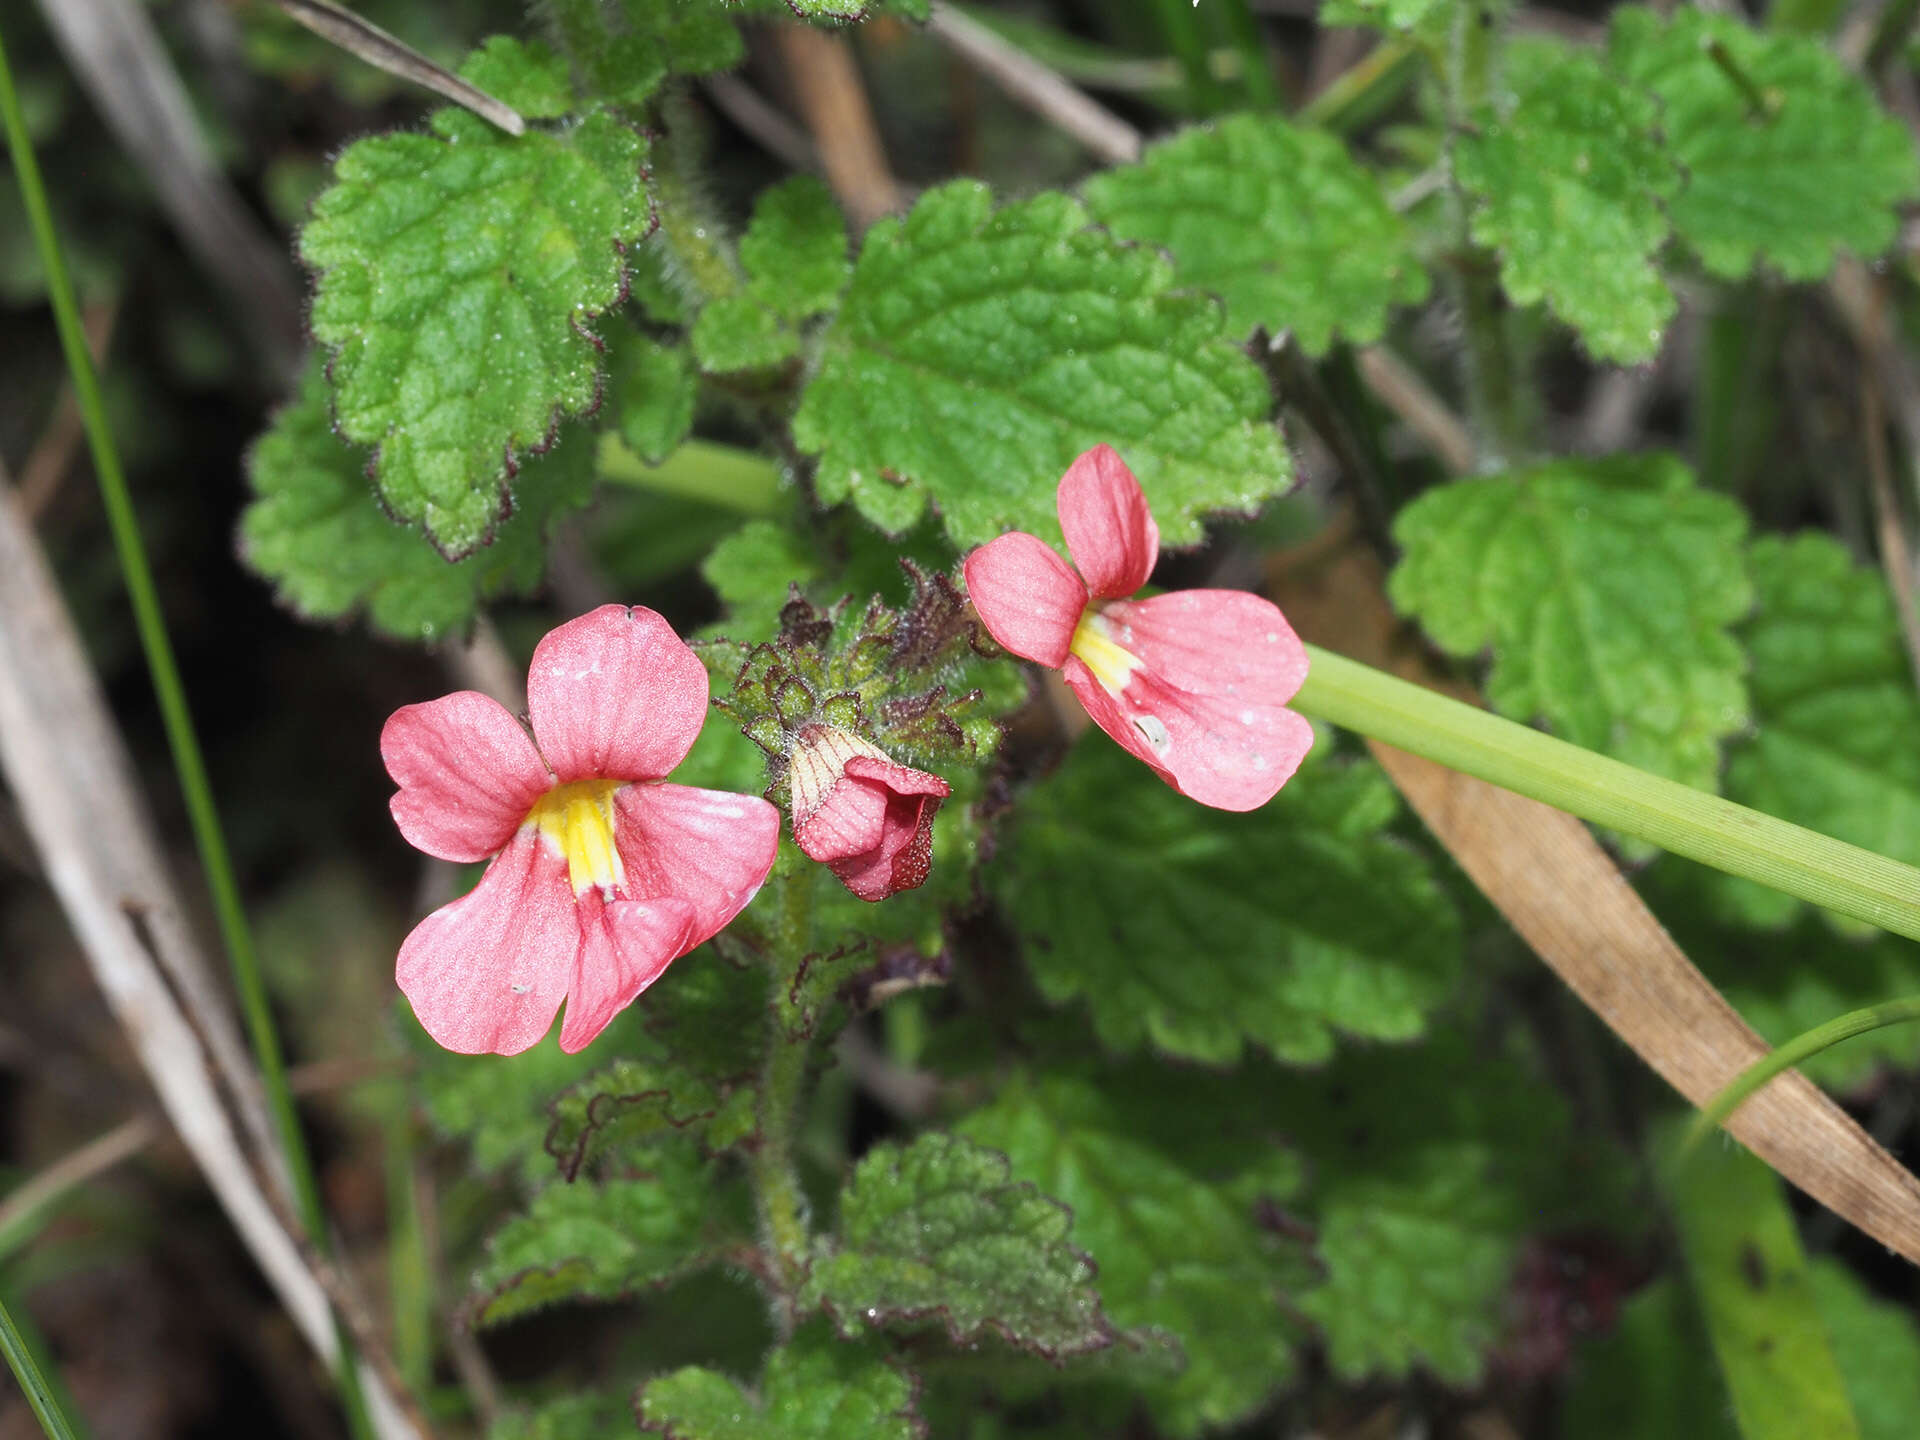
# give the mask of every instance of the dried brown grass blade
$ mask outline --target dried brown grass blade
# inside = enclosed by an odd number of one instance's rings
[[[1768,1048],[1676,945],[1582,822],[1557,810],[1385,745],[1371,744],[1372,751],[1438,840],[1548,966],[1627,1044],[1694,1105],[1703,1105]],[[1730,1132],[1794,1185],[1864,1232],[1920,1265],[1920,1182],[1821,1091],[1795,1071],[1762,1088],[1727,1124]],[[1390,611],[1378,558],[1361,544],[1275,558],[1269,591],[1305,636],[1341,653],[1472,702],[1472,690],[1448,683]]]
[[[520,136],[525,132],[525,120],[511,107],[438,64],[379,27],[330,0],[274,0],[281,10],[296,22],[370,65],[430,90],[469,109],[511,135]]]

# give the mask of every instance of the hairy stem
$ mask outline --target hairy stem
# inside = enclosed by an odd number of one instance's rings
[[[784,877],[767,1047],[759,1088],[758,1140],[750,1154],[749,1171],[765,1247],[783,1297],[779,1318],[783,1329],[792,1325],[791,1298],[802,1280],[810,1247],[808,1208],[795,1163],[793,1141],[807,1076],[810,1044],[793,1038],[796,1018],[793,990],[811,933],[812,873],[803,868]]]
[[[1522,405],[1493,256],[1473,245],[1470,223],[1471,200],[1454,184],[1452,195],[1459,260],[1454,272],[1454,285],[1465,331],[1464,361],[1469,414],[1481,452],[1481,468],[1501,468],[1524,452]],[[1490,5],[1480,0],[1459,7],[1446,66],[1449,156],[1460,137],[1474,125],[1477,113],[1494,99],[1498,67],[1499,20]]]
[[[1301,711],[1671,851],[1913,939],[1920,939],[1920,869],[1632,767],[1310,645],[1311,670],[1294,703]]]

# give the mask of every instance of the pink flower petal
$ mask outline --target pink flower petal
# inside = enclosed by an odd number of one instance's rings
[[[694,948],[696,921],[693,907],[678,899],[604,901],[597,889],[589,889],[578,898],[578,947],[559,1044],[563,1052],[576,1053],[596,1038],[614,1017],[660,977],[670,963]]]
[[[1306,676],[1305,650],[1279,610],[1263,599],[1245,592],[1200,590],[1169,594],[1142,602],[1114,602],[1101,612],[1109,636],[1141,662],[1117,697],[1106,690],[1075,657],[1064,676],[1100,727],[1195,801],[1225,810],[1250,810],[1265,804],[1294,772],[1314,741],[1310,723],[1286,706]]]
[[[1131,596],[1147,582],[1157,558],[1159,532],[1137,480],[1113,447],[1101,444],[1077,457],[1063,477],[1057,490],[1057,510],[1070,555],[1095,600]]]
[[[581,935],[565,862],[529,827],[518,832],[469,894],[431,913],[414,928],[400,949],[395,976],[423,1027],[443,1048],[462,1053],[516,1054],[534,1045],[549,1029],[569,986]]]
[[[950,794],[949,784],[939,777],[875,756],[856,754],[844,760],[841,775],[803,812],[797,801],[793,828],[796,844],[812,859],[827,864],[856,897],[872,902],[923,884],[931,865],[932,824],[942,800]]]
[[[670,898],[688,904],[696,933],[690,944],[698,944],[722,929],[750,902],[768,876],[777,853],[780,815],[774,806],[760,797],[657,782],[625,786],[615,794],[616,840],[626,875],[625,897],[641,902]]]
[[[465,691],[396,710],[383,727],[380,744],[385,767],[400,789],[389,802],[393,817],[407,842],[430,855],[459,863],[487,858],[504,847],[537,799],[553,782],[524,730],[502,706],[483,694]]]
[[[647,780],[664,777],[687,755],[705,720],[709,682],[705,667],[662,616],[648,608],[607,605],[552,630],[536,647],[528,677],[529,710],[539,751],[560,781],[592,778]]]
[[[973,551],[964,562],[969,597],[986,628],[1001,646],[1015,655],[1056,669],[1065,661],[1073,632],[1088,601],[1087,588],[1070,566],[1046,543],[1025,532],[1010,532]]]

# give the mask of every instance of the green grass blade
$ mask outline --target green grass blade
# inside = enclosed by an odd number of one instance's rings
[[[1691,1280],[1745,1440],[1859,1440],[1860,1431],[1810,1281],[1804,1252],[1780,1181],[1759,1159],[1732,1145],[1682,1153],[1677,1124],[1661,1130],[1654,1145]]]
[[[38,1362],[35,1351],[9,1311],[4,1299],[0,1297],[0,1347],[21,1389],[49,1440],[79,1440],[80,1434],[66,1412]]]

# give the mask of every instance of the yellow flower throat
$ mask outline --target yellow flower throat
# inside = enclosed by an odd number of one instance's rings
[[[562,783],[546,793],[530,810],[525,823],[535,825],[543,836],[567,861],[571,885],[577,897],[596,885],[608,899],[625,884],[624,868],[615,841],[614,795],[624,781],[597,779]]]
[[[1111,637],[1109,622],[1091,607],[1081,617],[1070,640],[1070,653],[1078,657],[1106,690],[1117,697],[1124,690],[1132,674],[1140,665],[1140,660]]]

